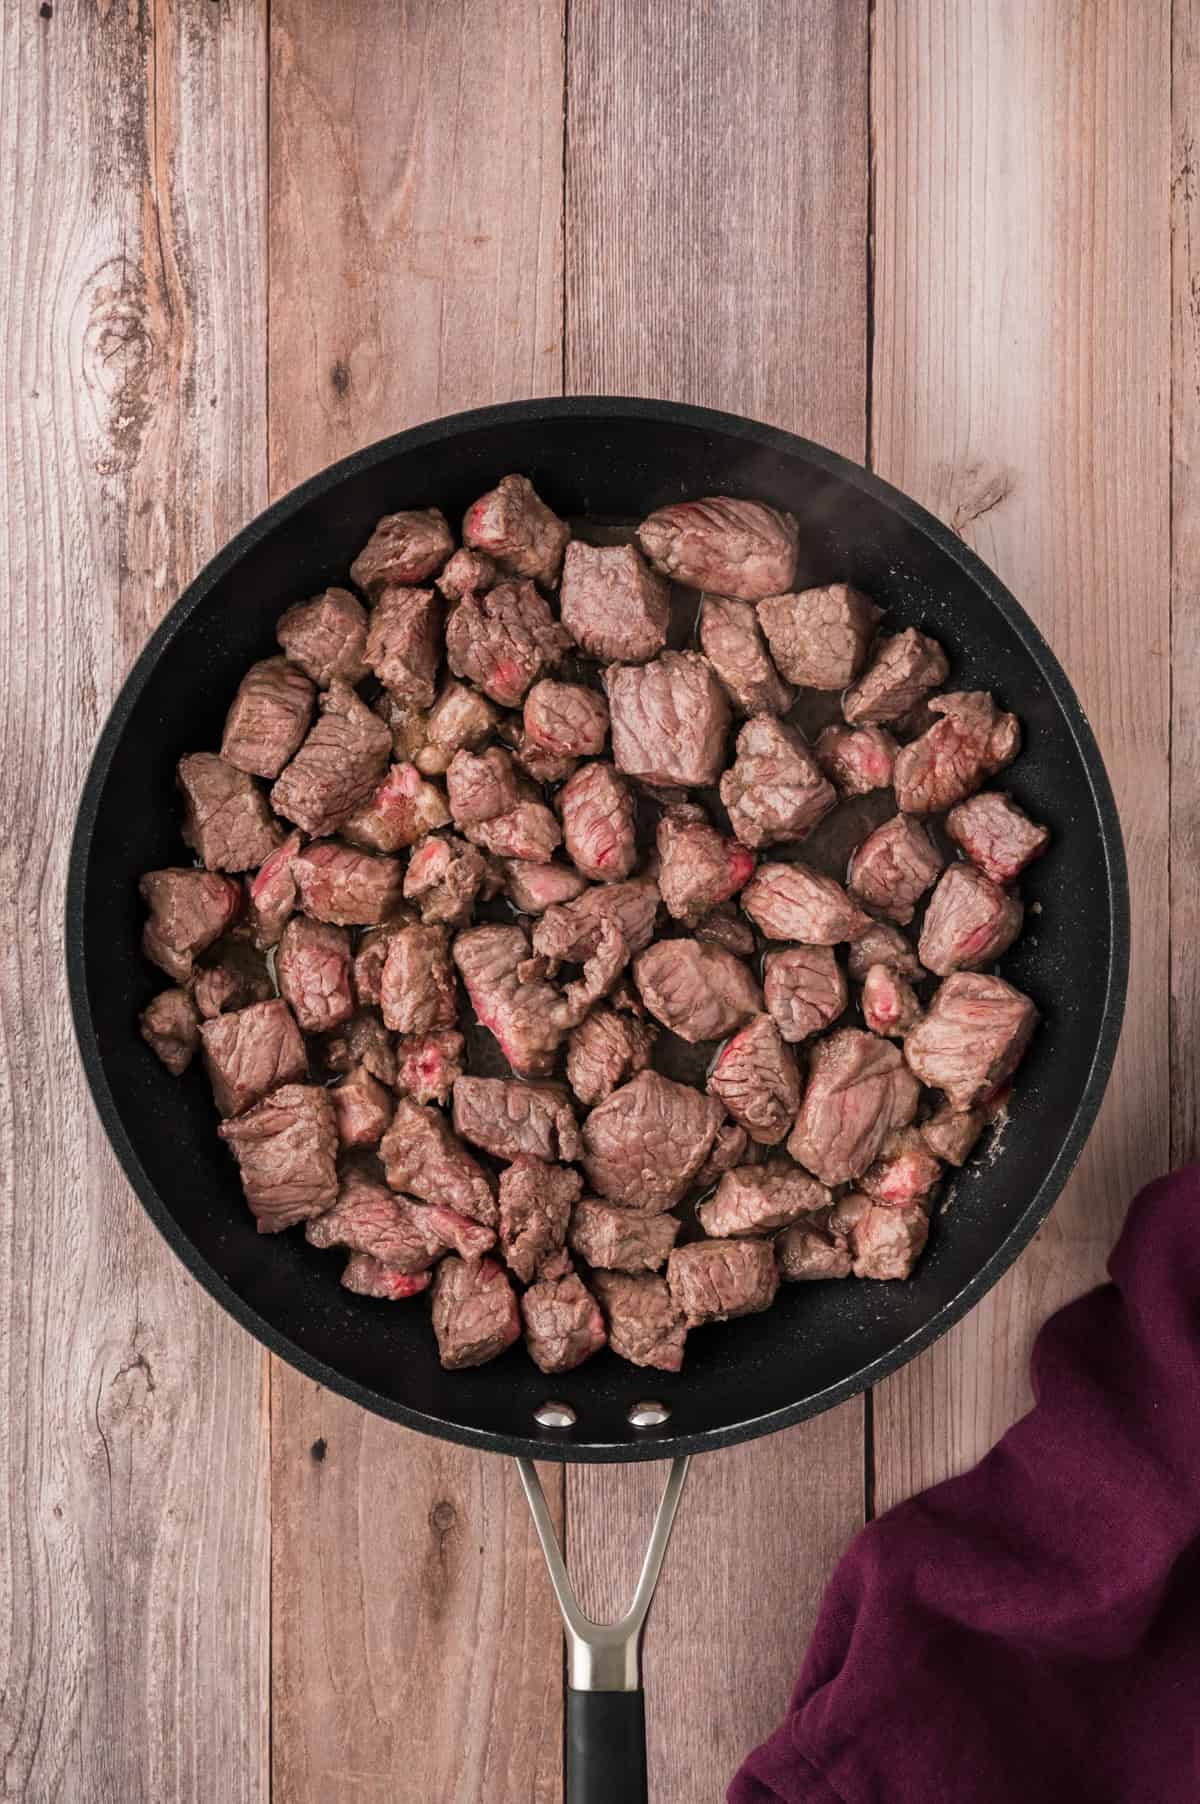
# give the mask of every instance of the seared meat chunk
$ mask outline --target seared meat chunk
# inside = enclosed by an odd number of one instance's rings
[[[824,729],[817,739],[814,750],[818,765],[843,796],[861,795],[891,786],[894,763],[899,747],[894,738],[882,728],[872,726],[855,729],[835,724]]]
[[[848,584],[839,583],[795,593],[775,593],[760,601],[757,615],[766,634],[776,666],[789,681],[799,686],[835,692],[844,689],[862,671],[882,611],[865,595]]]
[[[673,1250],[668,1260],[667,1281],[673,1301],[681,1310],[689,1328],[766,1310],[774,1300],[779,1281],[772,1244],[766,1240],[721,1239],[697,1241]]]
[[[514,907],[522,912],[541,913],[551,907],[573,901],[587,888],[587,880],[579,871],[557,863],[541,864],[521,859],[510,859],[505,862],[505,890]]]
[[[467,838],[498,858],[517,858],[534,863],[549,863],[562,838],[560,826],[550,809],[538,801],[522,800],[507,812],[473,826],[463,828]]]
[[[720,780],[720,793],[739,841],[755,849],[775,842],[803,839],[836,803],[836,795],[798,731],[769,715],[760,715],[748,721],[738,735],[736,761]]]
[[[602,754],[608,734],[609,716],[606,701],[596,690],[576,684],[543,679],[533,685],[525,698],[523,716],[524,735],[527,741],[556,757],[592,756]]]
[[[598,762],[582,766],[564,786],[558,799],[567,854],[582,874],[599,882],[621,881],[629,876],[636,862],[634,800],[628,782],[607,763]]]
[[[916,1110],[919,1088],[896,1046],[872,1034],[847,1027],[817,1043],[812,1053],[808,1086],[787,1148],[793,1158],[829,1186],[857,1178],[874,1162],[890,1132],[911,1122]]]
[[[767,651],[755,609],[749,602],[707,594],[702,601],[699,624],[700,645],[728,694],[736,712],[745,715],[785,713],[794,701],[794,691],[780,676]]]
[[[504,572],[549,586],[557,579],[571,531],[541,499],[526,476],[512,473],[471,505],[463,521],[463,538],[467,547],[486,553]]]
[[[656,656],[665,646],[670,615],[669,587],[664,579],[648,568],[637,549],[631,545],[593,547],[575,539],[567,548],[563,565],[560,600],[563,625],[580,648],[593,658],[638,664]]]
[[[851,1256],[846,1239],[831,1232],[825,1222],[819,1219],[794,1223],[780,1234],[776,1242],[776,1256],[781,1276],[786,1281],[807,1281],[845,1278],[851,1273]]]
[[[924,1084],[943,1090],[954,1110],[968,1110],[998,1088],[1015,1070],[1028,1047],[1038,1016],[1030,998],[995,976],[955,972],[941,983],[922,1021],[908,1034],[903,1051],[910,1068]]]
[[[441,569],[454,549],[453,538],[444,516],[438,508],[424,510],[400,511],[379,520],[367,544],[351,564],[350,573],[355,584],[373,600],[378,600],[391,586],[407,586],[421,583]]]
[[[328,1034],[320,1048],[324,1063],[330,1072],[345,1075],[361,1068],[389,1087],[396,1082],[396,1056],[392,1036],[375,1013],[362,1012]]]
[[[389,1090],[363,1067],[347,1076],[329,1092],[335,1111],[339,1140],[343,1147],[352,1148],[377,1144],[390,1123],[394,1100]]]
[[[868,918],[854,903],[838,883],[799,862],[761,864],[742,894],[741,907],[768,938],[801,941],[814,946],[829,946],[854,938],[869,925]]]
[[[396,761],[402,763],[414,762],[427,748],[430,710],[418,708],[391,695],[389,691],[384,688],[372,704],[372,709],[386,725],[391,736],[392,754]]]
[[[307,677],[283,656],[267,659],[252,665],[240,685],[226,719],[220,755],[229,764],[246,773],[272,779],[277,777],[302,743],[309,728],[315,702],[315,688]]]
[[[577,1172],[558,1164],[549,1164],[532,1155],[520,1153],[500,1176],[499,1197],[500,1245],[509,1267],[522,1282],[531,1282],[542,1263],[562,1249],[572,1208],[581,1194],[582,1182]]]
[[[907,714],[934,688],[944,681],[948,673],[948,662],[939,643],[909,627],[897,635],[881,639],[876,655],[861,680],[850,689],[844,700],[844,716],[850,724],[863,726],[898,721]]]
[[[930,898],[918,947],[919,957],[927,969],[942,977],[954,971],[977,969],[994,961],[1014,942],[1021,928],[1025,911],[1018,897],[1000,887],[973,865],[959,862],[949,865]]]
[[[353,687],[367,676],[365,657],[368,616],[360,601],[347,590],[335,586],[308,600],[292,604],[279,619],[276,636],[287,658],[322,689],[338,679]]]
[[[409,1097],[401,1097],[380,1148],[388,1183],[395,1190],[448,1209],[494,1228],[498,1218],[497,1205],[490,1178],[462,1145],[438,1110],[418,1104]]]
[[[735,1120],[742,1124],[756,1144],[773,1145],[787,1137],[800,1105],[801,1081],[794,1056],[770,1014],[760,1014],[733,1036],[721,1051],[708,1080],[708,1090],[719,1097]]]
[[[314,919],[344,926],[380,924],[400,903],[402,891],[402,871],[399,859],[362,852],[329,840],[312,844],[293,858],[292,872],[298,888],[302,910]]]
[[[179,988],[169,988],[157,994],[139,1017],[139,1027],[143,1038],[171,1073],[178,1077],[187,1069],[200,1043],[199,1023],[196,1010],[186,990]]]
[[[357,1294],[376,1300],[404,1300],[429,1288],[431,1280],[429,1271],[410,1274],[384,1264],[368,1254],[354,1254],[347,1262],[340,1281],[343,1287]]]
[[[889,924],[872,922],[865,931],[851,942],[848,952],[847,969],[852,981],[865,982],[872,965],[885,964],[899,976],[917,982],[926,975],[910,943],[899,929]]]
[[[435,701],[437,672],[441,656],[442,603],[434,590],[390,587],[383,590],[370,617],[365,656],[368,665],[396,701],[409,708],[430,709]]]
[[[861,1193],[842,1198],[834,1212],[834,1222],[844,1225],[850,1245],[855,1277],[885,1280],[897,1280],[909,1277],[927,1241],[929,1224],[925,1210],[919,1206],[901,1207],[876,1203]]]
[[[613,757],[617,767],[633,777],[663,785],[709,787],[716,782],[724,761],[726,735],[730,717],[728,701],[705,658],[695,652],[666,652],[649,664],[638,666],[609,665],[603,674],[611,715]]]
[[[595,1271],[592,1280],[607,1319],[609,1343],[614,1353],[637,1366],[675,1372],[681,1370],[687,1329],[682,1312],[675,1305],[665,1280],[653,1275],[632,1276],[616,1271]]]
[[[500,720],[497,731],[511,749],[515,761],[523,773],[536,784],[544,786],[564,782],[573,774],[578,764],[578,758],[550,751],[539,745],[526,734],[521,715],[513,714]]]
[[[736,894],[750,878],[754,868],[754,857],[744,846],[721,834],[708,823],[701,810],[689,808],[668,809],[662,816],[657,827],[657,846],[660,858],[659,887],[665,905],[673,917],[691,925]]]
[[[908,814],[925,814],[949,809],[979,789],[987,778],[1012,761],[1020,747],[1020,729],[1015,715],[998,712],[989,693],[980,691],[936,696],[929,703],[930,711],[942,717],[919,738],[903,747],[896,760],[893,779],[898,806]]]
[[[725,1120],[719,1129],[708,1155],[696,1176],[695,1183],[697,1190],[703,1191],[715,1184],[724,1173],[736,1166],[745,1158],[749,1141],[745,1128],[731,1120]]]
[[[450,1371],[478,1366],[498,1356],[520,1337],[521,1325],[517,1300],[506,1274],[494,1260],[486,1258],[469,1262],[451,1256],[440,1264],[433,1288],[432,1319],[442,1365]]]
[[[898,1207],[907,1207],[919,1202],[924,1203],[942,1175],[942,1166],[917,1128],[910,1126],[899,1130],[886,1140],[878,1157],[859,1179],[860,1188],[876,1202]]]
[[[361,1007],[378,1007],[381,1001],[383,972],[391,939],[406,926],[414,924],[410,911],[402,910],[386,924],[363,932],[359,939],[353,962],[353,986],[355,995]]]
[[[447,660],[455,675],[468,678],[502,707],[515,708],[544,669],[557,665],[567,647],[568,637],[530,581],[504,582],[485,594],[468,596],[454,611],[446,629]]]
[[[1050,836],[1048,829],[1034,822],[1004,793],[988,791],[970,797],[951,810],[944,823],[950,838],[960,846],[972,863],[996,884],[1010,884],[1047,846]]]
[[[483,853],[453,835],[447,834],[426,839],[411,855],[403,886],[404,898],[417,903],[423,921],[457,926],[469,921],[476,896],[485,880],[487,866]]]
[[[450,807],[456,826],[465,829],[503,815],[518,806],[518,790],[511,755],[500,747],[493,746],[477,754],[465,749],[456,753],[446,773]]]
[[[824,946],[798,945],[767,953],[763,967],[763,986],[766,1005],[784,1041],[794,1045],[829,1026],[844,1012],[848,998],[846,981],[832,948]]]
[[[291,1007],[302,1030],[322,1034],[350,1019],[355,1010],[351,982],[351,944],[346,928],[313,920],[299,913],[290,919],[283,931],[276,955],[275,970],[280,993]]]
[[[703,942],[718,945],[742,958],[749,958],[754,955],[757,944],[752,926],[729,904],[720,906],[702,917],[693,927],[693,937]]]
[[[903,1038],[920,1018],[922,1008],[911,985],[889,965],[877,964],[869,968],[863,984],[861,1003],[865,1024],[872,1032],[887,1037]]]
[[[600,1307],[575,1272],[569,1270],[563,1275],[544,1275],[524,1293],[520,1305],[529,1355],[541,1371],[548,1374],[573,1370],[607,1343],[607,1335]]]
[[[948,1103],[921,1125],[920,1131],[928,1147],[937,1158],[959,1168],[971,1154],[987,1122],[987,1115],[983,1109],[977,1108],[958,1110]]]
[[[527,1084],[509,1079],[460,1076],[454,1087],[453,1124],[460,1137],[509,1162],[521,1154],[529,1154],[549,1163],[575,1160],[582,1153],[579,1133],[566,1087],[560,1084]]]
[[[831,1191],[789,1160],[778,1156],[761,1165],[743,1165],[725,1173],[712,1199],[700,1205],[697,1215],[706,1234],[714,1238],[771,1233],[800,1218],[830,1207]]]
[[[637,957],[633,967],[635,983],[649,1012],[675,1034],[689,1042],[723,1039],[762,1009],[762,994],[747,965],[721,947],[685,938],[659,941]]]
[[[688,586],[751,602],[786,588],[794,575],[798,538],[795,518],[758,502],[725,497],[712,497],[663,507],[650,514],[638,529],[638,540],[649,562],[665,576]]]
[[[560,962],[582,962],[595,954],[603,925],[610,922],[619,931],[631,956],[643,950],[651,942],[660,896],[654,877],[644,876],[624,882],[587,889],[575,902],[548,907],[533,932],[533,951],[551,961],[552,970]]]
[[[145,955],[179,984],[190,980],[195,957],[223,935],[239,913],[242,900],[242,886],[235,879],[192,868],[173,867],[147,873],[140,879],[139,891],[150,912],[143,933],[142,948]]]
[[[391,854],[415,844],[431,832],[447,824],[451,818],[444,794],[437,786],[423,779],[413,763],[393,763],[368,800],[345,820],[341,829],[342,837],[356,846]]]
[[[445,774],[457,751],[479,747],[494,729],[498,719],[498,712],[492,703],[472,688],[450,678],[445,684],[426,718],[422,745],[413,752],[413,761],[425,776]]]
[[[238,1162],[244,1192],[260,1233],[283,1231],[327,1209],[335,1202],[338,1188],[336,1166],[337,1134],[333,1107],[326,1090],[316,1086],[294,1083],[278,1088],[243,1114],[222,1123],[218,1131],[230,1146]],[[233,1017],[222,1017],[217,1027]]]
[[[454,1026],[457,1012],[454,979],[449,956],[447,930],[440,925],[406,925],[390,936],[382,974],[380,1000],[384,1022],[389,1029],[405,1035],[419,1035]]]
[[[292,865],[303,843],[302,835],[295,830],[264,862],[249,884],[249,916],[255,945],[263,951],[277,942],[284,926],[295,908],[297,895]]]
[[[680,1227],[678,1219],[671,1214],[647,1215],[591,1198],[576,1202],[567,1235],[569,1246],[593,1267],[634,1273],[661,1270],[674,1244]]]
[[[718,1101],[646,1069],[593,1110],[583,1125],[584,1168],[592,1188],[609,1200],[650,1213],[667,1211],[682,1199],[705,1159],[725,1113]]]
[[[426,1271],[446,1249],[446,1241],[435,1228],[434,1211],[391,1192],[382,1184],[362,1174],[348,1161],[335,1206],[307,1223],[304,1237],[320,1250],[340,1246],[370,1257],[398,1273],[416,1274]],[[494,1238],[488,1229],[478,1228],[486,1248]]]
[[[436,1102],[444,1105],[450,1097],[454,1084],[461,1075],[465,1037],[454,1029],[444,1028],[402,1039],[398,1047],[395,1086],[399,1093],[411,1095],[418,1103]]]
[[[916,904],[934,882],[943,866],[942,857],[926,829],[909,815],[897,814],[874,830],[856,849],[849,863],[848,891],[872,909],[902,926],[912,921]]]
[[[203,966],[196,970],[191,998],[201,1018],[209,1019],[223,1013],[270,1000],[276,993],[262,953],[243,940],[230,939],[219,943],[205,957]]]
[[[551,1070],[557,1048],[565,1034],[582,1019],[593,1001],[611,985],[625,960],[624,945],[611,926],[580,981],[561,992],[545,978],[545,960],[530,957],[529,943],[523,927],[494,925],[472,929],[458,935],[452,953],[480,1024],[493,1033],[514,1072],[526,1076],[542,1075]]]
[[[436,587],[447,601],[454,605],[468,595],[485,591],[495,584],[497,572],[494,560],[484,552],[462,547],[453,553],[436,581]]]
[[[213,753],[194,753],[179,760],[177,781],[186,803],[181,835],[208,870],[238,872],[257,868],[281,845],[284,835],[270,813],[265,795],[254,779]]]
[[[568,1046],[567,1073],[570,1086],[581,1103],[589,1108],[604,1100],[623,1082],[649,1065],[657,1030],[626,1014],[619,1014],[609,1007],[597,1006],[571,1032]]]
[[[276,811],[316,838],[332,834],[346,817],[370,797],[383,774],[391,747],[391,736],[386,726],[347,685],[336,678],[319,698],[319,718],[300,748],[272,787],[271,802]]]

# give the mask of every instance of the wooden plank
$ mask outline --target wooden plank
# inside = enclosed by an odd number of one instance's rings
[[[562,17],[558,0],[513,9],[496,0],[398,8],[386,1],[273,0],[271,20],[271,482],[276,493],[348,450],[417,420],[466,407],[561,387],[561,213]],[[553,1803],[561,1796],[561,1632],[523,1501],[508,1461],[465,1452],[382,1424],[276,1364],[273,1376],[274,1570],[274,1793],[276,1804],[426,1804],[426,1800]],[[557,1471],[548,1482],[556,1510],[562,1489]]]
[[[659,395],[731,408],[799,430],[859,459],[865,454],[867,267],[866,7],[822,0],[800,7],[775,0],[674,7],[669,20],[632,0],[573,0],[568,43],[567,389]],[[828,1571],[863,1516],[862,1406],[857,1401],[800,1429],[696,1462],[646,1641],[651,1794],[667,1804],[717,1798],[742,1754],[781,1716]],[[628,1600],[664,1471],[646,1466],[621,1469],[570,1468],[566,1480],[572,1571],[592,1609],[614,1616]]]
[[[957,6],[953,0],[881,0],[875,14],[873,89],[876,259],[872,453],[877,468],[957,527],[1034,614],[1073,678],[1103,747],[1124,823],[1132,887],[1133,957],[1122,1048],[1105,1108],[1077,1174],[1046,1226],[1009,1276],[954,1334],[880,1389],[875,1410],[879,1505],[973,1462],[1027,1404],[1026,1358],[1033,1334],[1053,1307],[1098,1279],[1130,1194],[1168,1160],[1167,923],[1169,472],[1169,9],[1041,4]]]
[[[258,1804],[267,1798],[268,1467],[263,1355],[209,1302],[159,1240],[118,1173],[88,1101],[68,1026],[60,922],[70,821],[89,752],[119,681],[146,635],[198,567],[265,499],[263,211],[265,166],[265,38],[261,8],[249,1],[177,12],[164,0],[142,6],[4,7],[0,23],[0,369],[5,505],[0,512],[0,662],[6,675],[0,758],[0,1173],[0,1789],[5,1799]]]

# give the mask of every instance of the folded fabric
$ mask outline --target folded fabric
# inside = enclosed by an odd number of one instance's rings
[[[1135,1199],[1109,1267],[1112,1281],[1062,1309],[1041,1330],[1032,1357],[1035,1406],[975,1469],[894,1508],[858,1535],[831,1580],[785,1723],[748,1759],[729,1787],[729,1804],[1195,1804],[1200,1798],[1200,1165],[1148,1185]]]

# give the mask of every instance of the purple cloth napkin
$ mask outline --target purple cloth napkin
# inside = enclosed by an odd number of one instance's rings
[[[1059,1311],[1040,1332],[1031,1361],[1036,1405],[975,1469],[894,1508],[859,1534],[833,1576],[785,1723],[746,1762],[729,1789],[729,1804],[1195,1804],[1200,1798],[1200,1165],[1148,1185],[1136,1198],[1109,1266],[1112,1281]]]

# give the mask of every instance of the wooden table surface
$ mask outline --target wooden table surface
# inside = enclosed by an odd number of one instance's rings
[[[779,1718],[829,1571],[864,1516],[975,1460],[1027,1404],[1026,1353],[1046,1313],[1097,1278],[1133,1187],[1196,1149],[1194,1021],[1200,927],[1200,480],[1199,0],[500,0],[7,0],[0,12],[0,406],[3,410],[0,1039],[0,1797],[23,1804],[554,1804],[561,1799],[561,1638],[549,1589],[510,1463],[413,1436],[361,1412],[268,1357],[185,1277],[126,1188],[90,1109],[67,1020],[60,927],[69,824],[89,752],[115,691],[148,633],[198,567],[271,498],[355,447],[413,422],[479,403],[565,391],[649,394],[714,404],[799,430],[874,468],[928,505],[994,565],[1048,634],[1095,724],[1122,808],[1132,874],[1133,964],[1123,1045],[1099,1127],[1054,1215],[1011,1272],[959,1328],[868,1397],[774,1438],[696,1462],[648,1639],[650,1761],[657,1804],[716,1801],[741,1754]],[[586,1598],[615,1609],[632,1577],[661,1470],[576,1468],[547,1477]]]

